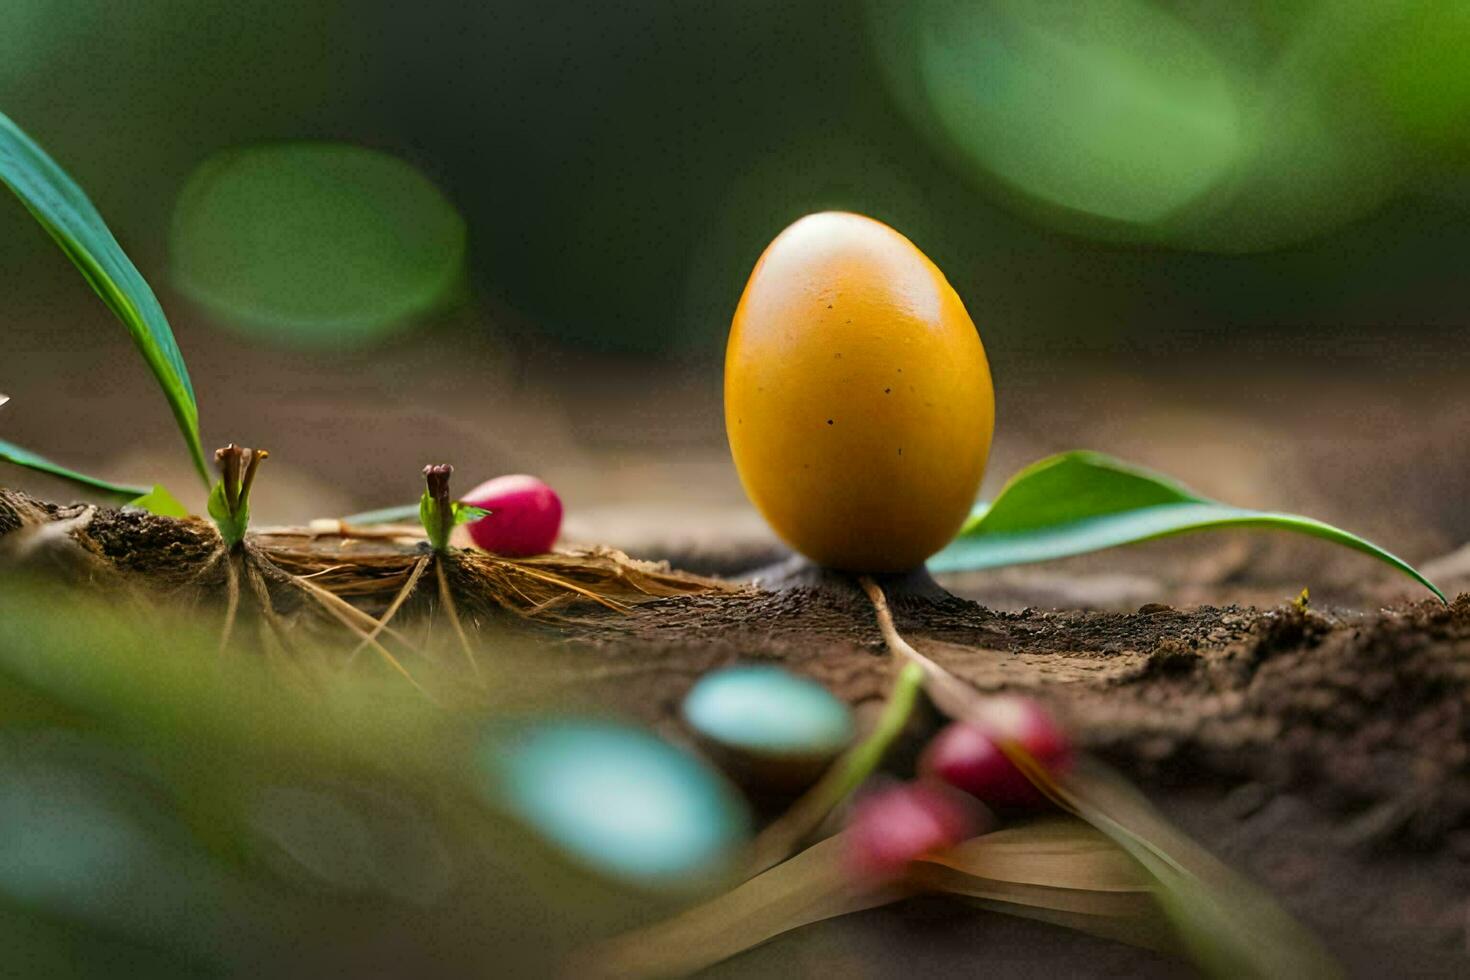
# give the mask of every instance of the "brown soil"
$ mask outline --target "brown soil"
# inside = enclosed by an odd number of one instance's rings
[[[1064,714],[1079,741],[1148,781],[1178,786],[1253,781],[1266,793],[1300,793],[1352,823],[1364,844],[1394,838],[1432,845],[1470,823],[1470,594],[1447,606],[1431,600],[1369,615],[1328,615],[1291,605],[1276,610],[1146,607],[1135,613],[1041,612],[999,613],[965,600],[899,596],[894,603],[899,627],[920,650],[983,691],[1022,691],[1046,699]],[[853,589],[674,598],[579,627],[568,643],[604,665],[611,659],[650,667],[604,683],[601,694],[654,724],[667,724],[689,683],[710,667],[737,659],[778,660],[819,679],[853,703],[881,697],[891,670],[867,601]]]
[[[1318,930],[1355,976],[1457,976],[1469,969],[1470,799],[1470,594],[1447,606],[1431,600],[1366,614],[1328,614],[1290,604],[1274,609],[1146,606],[1133,613],[992,611],[970,601],[901,595],[893,603],[899,627],[920,650],[982,690],[1022,691],[1044,699],[1066,717],[1077,741],[1112,761],[1144,786],[1168,815],[1235,865],[1265,883],[1290,909]],[[677,705],[690,684],[710,667],[738,660],[776,660],[819,679],[856,704],[882,697],[891,669],[870,609],[856,588],[669,599],[584,626],[567,639],[567,653],[600,674],[594,697],[678,735]],[[1028,977],[1055,970],[1065,974],[1174,976],[1183,968],[1148,954],[1019,920],[980,922],[951,904],[926,900],[815,926],[716,968],[715,976],[763,976],[843,961],[861,962],[864,976],[971,975],[980,928],[988,973]],[[893,942],[908,950],[901,962],[878,951]]]
[[[899,627],[920,650],[983,691],[1023,691],[1046,700],[1067,720],[1079,743],[1117,764],[1146,787],[1175,819],[1274,890],[1365,977],[1393,969],[1448,976],[1465,969],[1470,834],[1470,594],[1445,607],[1432,599],[1367,613],[1325,612],[1290,604],[1270,609],[1149,604],[1132,612],[994,611],[971,601],[910,587],[895,589],[892,602]],[[816,588],[686,595],[646,602],[621,615],[586,607],[575,621],[531,628],[555,643],[549,658],[577,680],[575,698],[646,721],[678,737],[677,704],[696,677],[714,666],[738,660],[774,660],[817,678],[860,707],[884,696],[892,671],[868,602],[851,583],[829,579]],[[209,559],[217,544],[210,525],[101,509],[70,535],[103,568],[141,579],[180,585]],[[996,927],[1003,942],[1054,944],[1061,964],[1102,957],[1108,970],[1155,975],[1175,972],[1172,964],[1028,922]],[[80,517],[87,511],[0,493],[0,547],[18,527]],[[921,903],[866,914],[867,929],[909,931],[954,913]],[[776,946],[797,957],[803,943],[824,947],[855,928],[849,921],[808,928]],[[774,967],[773,952],[757,950],[720,968],[721,975],[758,975]],[[963,972],[965,944],[938,944],[929,953],[933,973]],[[1036,967],[1035,957],[1016,957],[1018,974]]]

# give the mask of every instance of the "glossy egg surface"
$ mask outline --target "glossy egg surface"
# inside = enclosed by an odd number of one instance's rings
[[[805,216],[777,236],[757,262],[735,313],[728,342],[725,369],[726,426],[734,461],[747,494],[782,540],[817,563],[837,569],[872,572],[904,571],[917,566],[951,540],[970,510],[984,472],[994,425],[994,395],[985,351],[965,307],[940,271],[912,242],[885,224],[856,214],[829,212]]]

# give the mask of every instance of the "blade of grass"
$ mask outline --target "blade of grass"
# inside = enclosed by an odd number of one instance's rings
[[[1099,453],[1080,451],[1051,456],[1027,467],[1008,482],[992,505],[978,507],[953,542],[928,562],[934,572],[975,570],[1056,559],[1189,532],[1230,528],[1253,528],[1289,531],[1319,538],[1369,555],[1419,582],[1444,602],[1446,597],[1433,583],[1407,562],[1361,537],[1309,517],[1235,507],[1202,497],[1168,478]]]
[[[189,516],[188,510],[162,485],[155,485],[149,492],[126,502],[126,507],[141,509],[159,516],[185,518]]]
[[[1083,818],[1126,850],[1158,883],[1156,898],[1193,959],[1207,974],[1221,978],[1250,977],[1337,978],[1342,972],[1309,930],[1299,924],[1263,890],[1251,884],[1159,816],[1123,779],[1084,758],[1076,761],[1066,778],[1058,779],[1016,743],[1004,742],[998,747],[1045,794],[1064,809]],[[986,697],[913,648],[898,632],[881,589],[869,578],[860,580],[872,603],[888,648],[924,669],[926,692],[941,711],[957,720],[985,722],[989,708]]]
[[[131,501],[154,492],[147,487],[117,483],[87,475],[60,465],[8,441],[0,440],[0,460],[36,471],[45,473],[126,501]]]
[[[837,834],[719,896],[663,922],[624,935],[594,948],[565,975],[604,978],[648,978],[686,976],[801,926],[894,901],[908,894],[906,889],[873,890],[854,887],[844,865],[846,838]]]
[[[208,488],[210,478],[199,436],[197,402],[189,376],[171,329],[156,296],[116,240],[96,208],[81,189],[44,150],[5,115],[0,112],[0,182],[8,186],[76,266],[91,287],[128,330],[163,391],[190,452],[198,474]]]
[[[784,813],[761,832],[752,845],[748,872],[752,874],[762,871],[787,858],[802,841],[811,835],[826,816],[855,790],[877,769],[888,750],[907,724],[915,706],[924,678],[924,671],[914,663],[904,663],[900,667],[888,699],[873,731],[834,762],[816,783]]]
[[[1138,863],[1107,836],[1075,816],[1049,815],[1010,825],[921,860],[928,864],[943,866],[976,878],[1057,889],[1123,893],[1153,891],[1152,880]]]
[[[1015,759],[1041,789],[1114,840],[1152,874],[1159,884],[1157,899],[1193,959],[1212,977],[1291,977],[1306,980],[1334,980],[1345,974],[1315,936],[1288,914],[1265,890],[1245,879],[1169,823],[1118,774],[1085,757],[1065,777],[1055,779],[1032,760]]]
[[[1169,936],[1152,898],[1153,879],[1115,844],[1076,818],[1056,818],[1017,826],[969,840],[958,847],[919,860],[906,880],[876,887],[854,878],[846,862],[847,834],[835,834],[718,897],[657,924],[633,931],[596,947],[577,962],[567,975],[603,977],[659,977],[688,975],[805,925],[885,904],[928,890],[972,898],[993,911],[1035,918],[1151,948],[1169,949]]]
[[[363,526],[376,524],[395,523],[418,524],[420,515],[420,503],[384,508],[360,513],[340,518],[341,524]]]

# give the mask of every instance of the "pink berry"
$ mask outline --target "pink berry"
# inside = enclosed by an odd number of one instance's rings
[[[491,511],[489,515],[467,525],[469,533],[476,546],[488,552],[510,557],[543,554],[551,549],[559,533],[563,510],[560,499],[549,486],[537,478],[526,475],[509,475],[495,478],[481,484],[461,499],[463,503]]]
[[[871,879],[889,879],[901,876],[912,861],[930,853],[954,846],[983,831],[990,822],[989,815],[971,799],[941,784],[915,782],[882,789],[860,798],[854,808],[847,833],[849,867],[858,876]]]
[[[953,723],[940,732],[928,745],[920,762],[920,769],[996,807],[1037,807],[1047,800],[1003,752],[997,743],[1007,741],[1015,743],[1051,772],[1063,771],[1070,762],[1070,746],[1059,725],[1036,702],[1020,697],[991,698],[983,721]]]

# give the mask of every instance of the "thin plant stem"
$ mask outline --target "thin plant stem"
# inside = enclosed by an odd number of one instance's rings
[[[376,640],[378,636],[386,627],[416,588],[419,581],[433,556],[424,556],[415,563],[404,585],[389,605],[384,614],[363,640],[352,650],[347,659],[350,664],[362,649],[371,641]],[[303,581],[311,576],[300,576]]]
[[[523,564],[503,559],[490,559],[493,561],[516,572],[560,587],[596,602],[614,611],[626,613],[630,611],[630,606],[599,594],[560,576],[530,568]]]
[[[441,602],[446,611],[477,681],[483,680],[471,645],[461,622],[444,570],[444,560],[434,562]]]
[[[288,630],[274,607],[267,583],[257,561],[247,552],[244,562],[244,566],[248,580],[259,604],[270,632],[284,651],[290,649]]]
[[[362,640],[370,645],[388,665],[403,677],[418,691],[433,700],[431,696],[396,657],[376,640],[368,636],[365,629],[349,615],[347,611],[367,619],[370,624],[376,624],[375,620],[312,583],[303,581],[293,576],[290,580],[300,588],[317,598],[325,609]]]
[[[880,631],[889,650],[897,657],[920,668],[924,677],[924,686],[930,697],[941,711],[953,718],[975,720],[978,692],[910,645],[898,631],[882,589],[869,577],[863,576],[858,580],[874,607]]]
[[[883,710],[873,731],[862,741],[844,753],[796,803],[761,833],[753,844],[746,876],[752,876],[766,870],[790,856],[831,811],[863,783],[878,767],[890,747],[908,723],[923,684],[924,670],[914,662],[902,664]]]
[[[225,618],[219,645],[221,655],[227,650],[229,642],[237,616],[240,596],[239,578],[234,563],[234,558],[233,554],[226,554],[227,587],[227,602]]]
[[[361,636],[367,630],[379,625],[379,621],[331,592],[300,576],[291,575],[282,570],[292,584],[309,594],[338,618],[352,621],[359,629],[354,630]],[[421,653],[402,633],[390,626],[384,626],[382,631],[407,645],[416,653]]]

